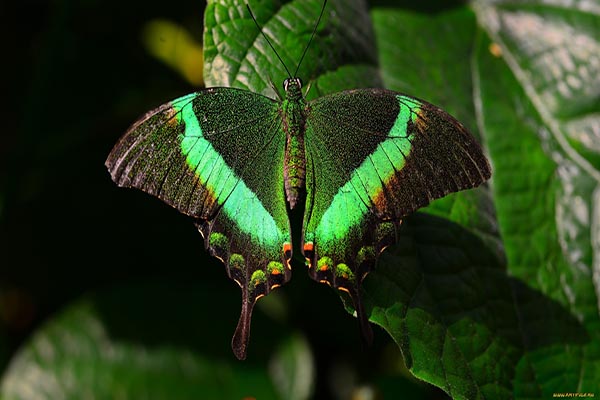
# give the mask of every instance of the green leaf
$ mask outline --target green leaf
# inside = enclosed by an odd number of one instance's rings
[[[238,0],[210,1],[205,12],[204,52],[205,56],[205,81],[207,86],[231,86],[249,90],[274,97],[270,82],[281,92],[284,79],[288,77],[285,68],[257,29],[246,8],[246,2]],[[309,98],[346,88],[381,86],[377,65],[373,33],[365,4],[361,1],[352,0],[347,2],[333,1],[328,3],[326,12],[297,75],[306,82],[310,80],[313,84]],[[283,3],[278,2],[250,3],[254,14],[264,33],[275,48],[292,75],[309,40],[323,3],[321,0],[297,0]]]
[[[532,310],[520,302],[525,350],[516,371],[516,382],[530,383],[528,388],[518,387],[520,396],[532,398],[560,391],[597,392],[600,387],[600,349],[598,301],[598,274],[600,218],[598,196],[600,192],[600,166],[589,153],[580,154],[571,142],[577,136],[585,143],[593,143],[600,124],[600,109],[598,101],[600,90],[600,35],[598,5],[579,3],[570,7],[529,1],[517,8],[509,2],[501,2],[493,6],[486,3],[477,4],[477,15],[491,39],[501,49],[502,59],[493,58],[487,50],[491,44],[484,36],[479,45],[476,75],[481,103],[481,121],[486,130],[488,147],[497,169],[494,180],[495,200],[511,275],[559,304],[578,320],[587,335],[577,346],[564,342],[532,349],[529,343],[545,332],[538,332],[531,321],[543,318],[558,327],[561,323],[560,319],[540,308]],[[515,120],[510,126],[504,121],[511,117]],[[484,76],[494,76],[493,81]]]
[[[391,253],[401,252],[396,261],[382,261],[377,272],[367,282],[365,290],[373,303],[372,320],[385,328],[399,345],[413,374],[442,388],[456,398],[539,398],[559,392],[596,392],[599,388],[600,342],[598,338],[598,289],[593,285],[598,254],[597,236],[600,219],[597,209],[598,167],[589,145],[581,155],[572,143],[575,136],[583,143],[593,143],[600,123],[598,104],[600,81],[597,73],[599,37],[597,10],[555,7],[544,2],[479,2],[474,3],[475,14],[465,7],[428,15],[411,9],[376,8],[372,11],[385,83],[392,89],[407,91],[437,103],[478,131],[488,149],[494,169],[490,194],[460,193],[433,204],[427,211],[461,223],[464,232],[441,221],[427,226],[420,217],[409,218],[405,241],[413,241],[413,249],[403,250],[402,244]],[[434,232],[441,230],[452,232],[442,240]],[[467,228],[477,233],[484,242],[468,235]],[[399,37],[410,37],[411,41],[393,40]],[[502,241],[494,239],[499,231]],[[575,38],[580,46],[571,45]]]
[[[293,335],[286,339],[280,346],[277,353],[271,360],[269,367],[269,371],[279,395],[283,399],[296,400],[309,399],[312,393],[315,377],[314,362],[310,347],[305,338],[299,335]]]

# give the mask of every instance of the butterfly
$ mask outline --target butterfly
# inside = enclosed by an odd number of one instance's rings
[[[178,98],[147,113],[130,127],[113,148],[106,161],[111,177],[119,186],[136,188],[155,196],[194,219],[207,250],[224,264],[228,275],[240,286],[242,293],[241,315],[232,340],[232,349],[238,359],[245,359],[249,341],[252,310],[256,301],[290,280],[292,252],[303,254],[311,278],[348,293],[353,302],[364,338],[369,342],[373,334],[360,297],[361,283],[374,267],[381,252],[396,241],[397,230],[403,218],[434,200],[450,193],[479,186],[492,176],[490,166],[479,144],[463,125],[443,110],[423,100],[390,90],[374,88],[342,91],[306,102],[301,79],[289,72],[283,84],[284,93],[275,99],[250,91],[226,87],[209,88]],[[291,215],[299,215],[297,227],[293,226]]]

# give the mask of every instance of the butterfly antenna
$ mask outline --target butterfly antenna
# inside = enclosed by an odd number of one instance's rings
[[[246,6],[253,20],[259,31],[265,39],[283,66],[287,73],[289,78],[292,78],[292,75],[291,75],[289,70],[278,53],[273,46],[268,38],[264,33],[262,27],[260,26],[252,12],[250,7],[248,3],[246,3]]]
[[[301,64],[316,33],[317,29],[319,25],[325,9],[328,0],[324,0],[323,5],[321,11],[310,38],[308,43],[301,57],[294,74],[294,77],[296,77],[299,70]]]

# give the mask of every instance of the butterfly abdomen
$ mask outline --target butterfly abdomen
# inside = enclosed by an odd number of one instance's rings
[[[304,202],[306,195],[306,160],[304,136],[306,121],[306,112],[304,100],[301,95],[299,82],[293,81],[286,88],[286,99],[282,102],[281,111],[284,132],[286,133],[286,141],[284,165],[284,184],[286,196],[290,209],[294,209],[297,204]]]

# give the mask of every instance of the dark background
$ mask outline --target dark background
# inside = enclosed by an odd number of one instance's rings
[[[190,268],[189,263],[181,265],[173,257],[174,243],[191,258],[203,254],[201,239],[190,222],[155,199],[134,191],[120,190],[112,183],[103,162],[115,142],[133,121],[151,108],[195,89],[176,73],[147,53],[141,41],[141,31],[146,22],[155,18],[166,18],[183,25],[201,44],[204,1],[185,1],[167,5],[161,1],[89,1],[38,1],[6,2],[2,3],[5,72],[2,91],[5,101],[0,154],[0,326],[5,335],[3,363],[33,328],[68,301],[83,294],[115,283],[156,275],[198,274],[198,268]],[[230,285],[231,295],[237,295],[235,285]]]

